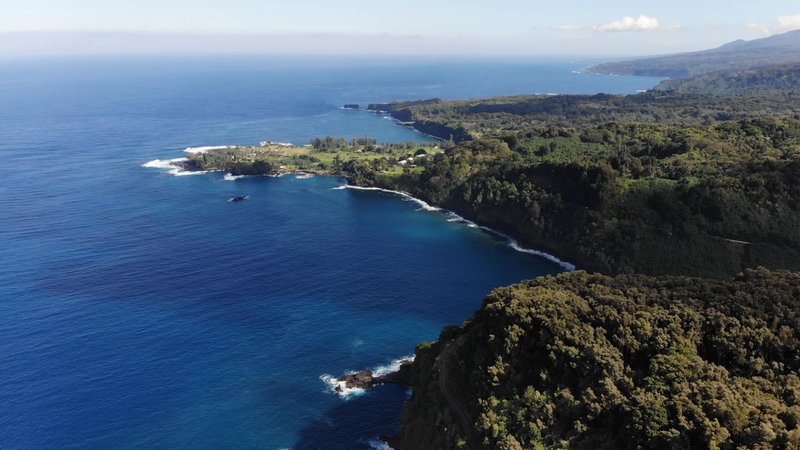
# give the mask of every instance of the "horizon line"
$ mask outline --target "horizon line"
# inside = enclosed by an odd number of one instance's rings
[[[233,55],[287,55],[421,57],[567,57],[599,59],[647,57],[703,50],[695,47],[680,48],[673,51],[661,49],[650,51],[644,49],[610,52],[576,48],[574,43],[560,46],[537,40],[511,44],[495,39],[485,39],[475,36],[439,36],[435,35],[343,32],[217,32],[74,30],[0,30],[0,59],[30,56],[129,55],[133,54],[176,55],[226,54]]]

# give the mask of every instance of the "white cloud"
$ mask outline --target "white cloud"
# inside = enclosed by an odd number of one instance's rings
[[[596,31],[611,32],[648,31],[656,31],[662,29],[661,25],[657,19],[645,15],[641,15],[637,18],[629,17],[625,17],[619,20],[596,27]]]
[[[797,15],[784,16],[778,17],[778,29],[782,31],[790,31],[800,29],[800,14],[795,14]]]
[[[641,32],[664,31],[670,31],[678,29],[680,27],[665,27],[661,25],[658,19],[643,14],[636,18],[627,16],[615,21],[606,24],[590,26],[568,25],[560,25],[555,27],[556,30],[563,31],[585,31],[608,32]]]
[[[800,14],[781,16],[777,18],[777,26],[772,26],[755,23],[746,24],[747,28],[759,30],[766,36],[772,35],[800,29]]]
[[[750,23],[746,24],[747,29],[752,29],[757,30],[761,32],[765,35],[768,35],[773,34],[772,31],[771,27],[764,25],[756,23]]]

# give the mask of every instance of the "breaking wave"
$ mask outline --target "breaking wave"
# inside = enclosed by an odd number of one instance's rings
[[[163,160],[157,159],[149,161],[141,165],[141,167],[159,169],[167,169],[167,173],[176,176],[187,176],[208,173],[207,171],[188,171],[184,169],[178,164],[187,160],[187,158],[174,158],[176,159]]]
[[[223,180],[228,181],[235,181],[242,178],[246,177],[246,175],[232,175],[231,173],[227,173],[223,176]]]
[[[176,167],[175,163],[183,162],[187,160],[187,158],[174,158],[176,159],[164,160],[157,159],[146,162],[140,167],[149,168],[170,169]]]
[[[327,391],[337,395],[341,398],[346,400],[352,397],[362,395],[367,391],[361,388],[348,388],[345,381],[328,374],[324,374],[319,377],[328,387]]]

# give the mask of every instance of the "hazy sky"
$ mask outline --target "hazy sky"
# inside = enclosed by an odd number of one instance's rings
[[[535,54],[605,55],[648,54],[709,48],[739,38],[751,39],[800,27],[800,2],[781,0],[742,1],[704,0],[613,0],[601,2],[584,0],[539,1],[535,0],[337,0],[294,0],[290,1],[256,0],[146,0],[126,1],[104,0],[0,0],[0,50],[3,54],[135,51],[190,52],[217,51],[307,53]]]

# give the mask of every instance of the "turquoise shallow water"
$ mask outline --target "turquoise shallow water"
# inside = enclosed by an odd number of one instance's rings
[[[219,174],[178,177],[140,166],[148,160],[180,157],[187,146],[254,143],[265,139],[302,143],[317,135],[374,136],[385,142],[427,139],[370,113],[339,110],[342,103],[536,92],[631,92],[651,86],[654,80],[572,74],[577,65],[566,62],[409,61],[405,62],[234,58],[125,59],[0,61],[0,405],[0,448],[367,448],[379,434],[397,432],[405,390],[389,385],[346,401],[330,393],[319,376],[380,365],[409,354],[420,341],[435,339],[443,325],[461,322],[480,306],[481,298],[494,287],[562,269],[549,261],[511,249],[506,241],[388,193],[335,189],[344,181],[329,177],[247,178],[230,183]],[[243,192],[252,196],[247,202],[231,203],[226,200]]]

